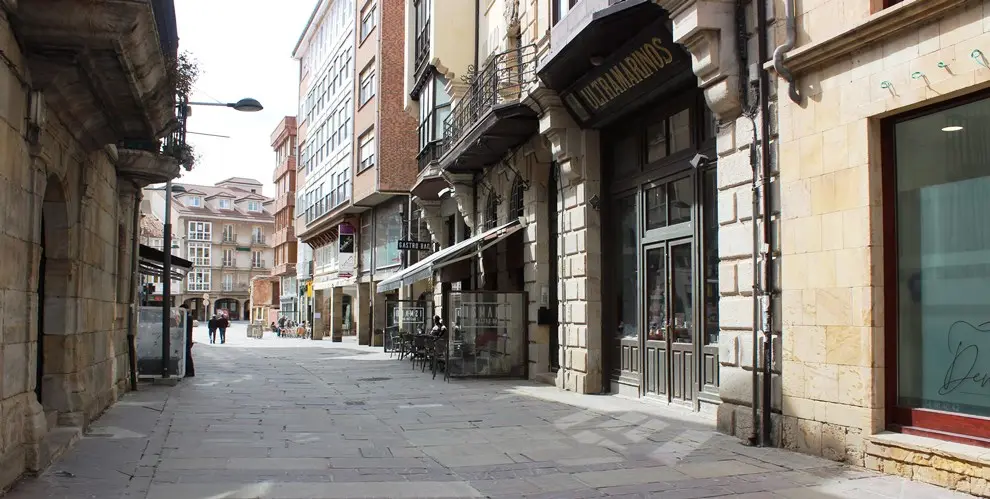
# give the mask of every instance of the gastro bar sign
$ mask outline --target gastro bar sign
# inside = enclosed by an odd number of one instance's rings
[[[433,243],[428,241],[398,240],[398,249],[402,251],[429,251],[433,249]]]

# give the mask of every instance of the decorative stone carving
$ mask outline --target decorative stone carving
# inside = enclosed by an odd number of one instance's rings
[[[654,0],[667,11],[673,24],[673,40],[684,47],[691,53],[693,70],[697,77],[699,86],[704,92],[709,107],[720,120],[735,119],[741,112],[741,97],[739,93],[739,81],[740,71],[736,57],[736,47],[734,2],[726,0]]]
[[[454,191],[453,197],[463,218],[467,225],[473,229],[478,228],[475,223],[474,210],[475,205],[474,194],[474,185],[473,176],[468,174],[452,174],[445,171],[442,175]]]
[[[584,138],[587,133],[595,133],[591,131],[583,131],[566,110],[558,98],[555,103],[549,103],[550,99],[545,99],[546,111],[539,119],[540,133],[548,140],[551,157],[559,163],[561,175],[572,181],[576,181],[584,177]]]
[[[435,242],[444,244],[446,240],[444,232],[444,223],[441,211],[441,201],[437,200],[424,200],[418,197],[413,197],[413,201],[421,208],[423,215],[423,219]]]

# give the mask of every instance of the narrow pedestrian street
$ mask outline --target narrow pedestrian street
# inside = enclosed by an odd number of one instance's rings
[[[577,395],[523,381],[455,380],[447,383],[372,348],[342,343],[273,338],[268,332],[262,340],[246,339],[244,324],[237,324],[229,331],[226,345],[208,345],[204,327],[196,331],[196,377],[171,388],[147,386],[127,395],[94,424],[87,435],[40,477],[26,479],[7,496],[12,499],[97,498],[199,499],[204,498],[499,497],[588,498],[592,497],[737,498],[935,498],[968,496],[787,451],[746,447],[691,415],[614,397]]]

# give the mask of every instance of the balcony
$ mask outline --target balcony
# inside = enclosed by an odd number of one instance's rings
[[[251,246],[263,246],[267,247],[268,245],[266,236],[263,234],[254,234],[251,239]]]
[[[437,140],[426,144],[417,157],[419,164],[419,172],[415,183],[410,190],[411,194],[425,200],[434,200],[438,199],[440,190],[448,186],[447,182],[441,175],[441,170],[439,166],[439,161],[442,154],[443,146],[442,140]]]
[[[218,291],[226,293],[249,293],[249,285],[245,283],[231,283],[223,282]]]
[[[237,245],[237,234],[232,233],[230,234],[223,234],[221,241],[221,245]]]
[[[168,76],[169,61],[176,57],[178,40],[173,0],[131,0],[126,2],[102,0],[32,0],[4,3],[17,43],[21,44],[32,87],[43,92],[46,107],[59,110],[70,131],[90,150],[130,141],[153,142],[175,125],[174,91]]]
[[[278,214],[287,208],[291,207],[295,207],[296,199],[296,195],[295,191],[290,191],[287,193],[282,193],[275,201],[275,206],[274,213]]]
[[[530,88],[537,83],[536,69],[537,61],[535,44],[494,55],[486,65],[472,79],[464,96],[457,102],[453,111],[444,122],[443,156],[440,161],[441,168],[453,172],[468,172],[480,170],[501,160],[507,152],[523,143],[538,132],[538,116],[536,111],[524,102]]]
[[[256,260],[258,261],[253,261],[251,267],[253,272],[256,270],[263,270],[268,269],[268,267],[265,260]]]
[[[295,263],[282,263],[272,268],[270,275],[273,277],[278,277],[295,276],[297,271]]]
[[[293,226],[287,226],[275,231],[272,238],[272,245],[276,247],[292,242],[296,241],[294,230]]]
[[[297,161],[294,155],[290,154],[284,158],[278,165],[273,175],[273,182],[277,183],[280,178],[292,171],[296,171]]]

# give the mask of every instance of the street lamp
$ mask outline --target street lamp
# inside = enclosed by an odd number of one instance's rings
[[[260,102],[252,98],[243,98],[236,102],[232,103],[222,103],[200,102],[189,102],[188,105],[213,106],[234,108],[234,110],[246,112],[256,112],[264,109]]]
[[[172,192],[185,192],[182,186],[172,186],[172,179],[167,179],[165,193],[165,213],[163,245],[164,250],[163,259],[163,315],[162,324],[163,328],[162,347],[162,379],[169,379],[171,303],[171,241],[172,237],[171,216]],[[184,105],[179,106],[181,133],[180,139],[182,144],[186,143],[186,120],[188,106],[196,105],[229,107],[241,112],[257,112],[264,108],[256,99],[244,98],[234,103],[228,103],[188,102]]]

